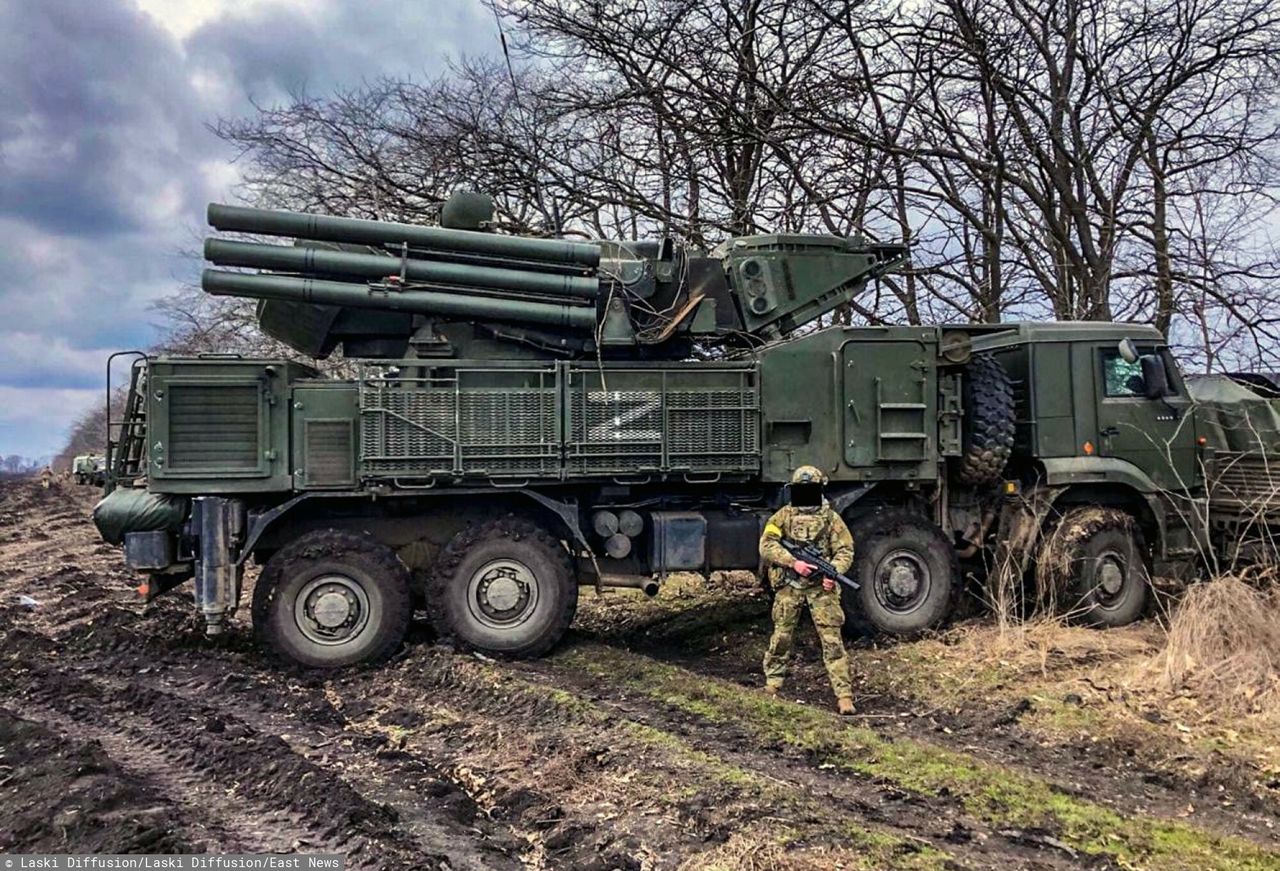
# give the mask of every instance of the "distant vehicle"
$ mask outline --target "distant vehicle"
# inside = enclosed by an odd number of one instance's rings
[[[93,454],[85,454],[74,457],[72,464],[72,474],[74,482],[78,485],[88,485],[103,486],[106,480],[107,466],[107,460],[105,456]]]
[[[526,238],[491,233],[483,201],[448,203],[438,228],[214,205],[209,220],[219,230],[294,238],[290,246],[210,239],[204,251],[213,263],[264,272],[206,271],[205,291],[256,298],[262,330],[310,357],[324,357],[341,345],[354,375],[338,379],[281,359],[148,357],[134,362],[125,419],[110,451],[109,493],[94,513],[105,540],[124,545],[126,564],[148,576],[143,593],[150,598],[194,577],[197,609],[215,634],[239,603],[242,571],[250,558],[263,565],[251,608],[255,632],[296,663],[334,667],[386,656],[401,642],[415,604],[431,613],[440,632],[488,653],[534,657],[556,644],[574,616],[579,584],[624,585],[654,591],[668,572],[755,568],[762,521],[784,501],[792,468],[812,463],[829,473],[828,499],[854,532],[857,593],[843,596],[851,625],[904,636],[939,626],[951,614],[965,577],[1055,597],[1082,621],[1110,627],[1136,620],[1148,606],[1150,575],[1191,577],[1220,559],[1252,558],[1279,524],[1276,381],[1264,375],[1185,382],[1161,333],[1148,326],[1093,322],[818,328],[826,317],[905,261],[905,247],[827,236],[773,235],[732,239],[708,253],[672,241],[632,242]]]

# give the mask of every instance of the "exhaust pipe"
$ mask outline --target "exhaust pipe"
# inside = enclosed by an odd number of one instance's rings
[[[629,576],[605,576],[600,579],[600,586],[607,588],[619,588],[640,589],[647,596],[651,598],[658,594],[660,587],[659,582],[651,577]]]

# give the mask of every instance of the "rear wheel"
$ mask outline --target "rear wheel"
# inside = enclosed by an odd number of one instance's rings
[[[305,534],[273,555],[265,566],[255,589],[252,610],[255,635],[281,656],[306,667],[333,668],[385,659],[402,644],[411,614],[408,571],[389,547],[367,536],[335,530],[322,530]]]
[[[1056,598],[1058,609],[1071,618],[1097,627],[1116,627],[1126,625],[1140,618],[1146,610],[1150,591],[1149,578],[1142,552],[1141,536],[1133,517],[1121,509],[1086,506],[1068,510],[1044,539],[1037,555],[1036,576],[1037,591],[1042,598]]]
[[[564,635],[576,611],[578,587],[569,556],[561,542],[533,522],[509,516],[459,532],[435,561],[429,586],[429,608],[438,631],[465,646],[485,652],[517,657],[536,657],[548,651]]]
[[[863,517],[852,523],[855,556],[850,575],[861,585],[857,592],[841,591],[849,626],[859,631],[873,631],[900,636],[910,636],[940,626],[951,614],[958,584],[958,568],[953,547],[938,527],[924,518],[902,509],[887,509]]]

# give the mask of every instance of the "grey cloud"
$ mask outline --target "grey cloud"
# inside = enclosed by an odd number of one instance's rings
[[[495,50],[493,19],[478,0],[316,0],[303,15],[271,0],[243,5],[205,23],[181,42],[127,0],[0,0],[0,239],[0,396],[8,396],[14,408],[0,416],[0,435],[14,452],[35,455],[56,451],[66,424],[101,387],[94,361],[114,349],[147,346],[156,340],[149,303],[197,273],[200,262],[182,255],[202,231],[205,202],[230,197],[225,178],[210,170],[235,157],[205,126],[219,117],[252,112],[251,98],[272,102],[303,86],[316,96],[382,75],[421,75],[442,72],[447,56]],[[44,418],[35,410],[54,395],[63,405]]]
[[[479,0],[448,3],[406,0],[354,3],[331,0],[302,13],[289,6],[260,6],[205,24],[186,41],[193,60],[234,78],[243,92],[262,102],[272,102],[299,91],[318,94],[359,85],[361,81],[385,75],[430,75],[442,72],[450,56],[497,50],[495,22]]]
[[[84,236],[137,231],[167,217],[167,213],[197,201],[204,193],[190,171],[189,161],[211,153],[214,147],[200,125],[200,111],[181,72],[182,58],[178,46],[145,15],[116,3],[85,3],[78,0],[44,0],[40,4],[0,3],[0,154],[5,169],[0,180],[0,212],[51,233]]]

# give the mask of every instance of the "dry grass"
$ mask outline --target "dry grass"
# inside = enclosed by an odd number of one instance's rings
[[[1023,622],[1001,625],[982,621],[962,625],[945,634],[940,640],[949,648],[949,655],[962,663],[997,661],[1011,675],[1047,675],[1052,672],[1105,663],[1151,653],[1157,641],[1158,630],[1154,627],[1138,627],[1122,632],[1105,632],[1069,623],[1065,617],[1044,615]]]
[[[1135,682],[1145,681],[1164,691],[1193,693],[1203,705],[1226,712],[1243,713],[1274,711],[1280,701],[1280,586],[1276,585],[1274,569],[1249,576],[1225,575],[1189,589],[1173,613],[1164,648],[1135,674]]]

